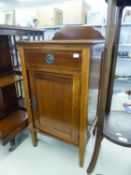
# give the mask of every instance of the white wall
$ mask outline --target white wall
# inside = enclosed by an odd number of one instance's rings
[[[36,8],[28,8],[30,9],[26,8],[24,9],[17,9],[15,12],[15,23],[16,25],[25,26],[30,26],[32,24],[33,18],[37,17],[36,16]]]
[[[87,15],[88,7],[84,0],[69,0],[71,1],[67,0],[69,1],[65,1],[63,5],[63,24],[85,24],[87,20],[86,17],[87,19]]]
[[[36,14],[37,8],[41,8],[42,7],[47,6],[51,8],[58,8],[64,11],[63,18],[64,24],[75,24],[77,23],[82,24],[87,22],[89,24],[99,24],[103,22],[106,15],[107,6],[104,0],[99,0],[99,4],[101,5],[98,5],[98,1],[94,0],[85,0],[85,1],[89,6],[87,14],[87,18],[88,18],[85,22],[84,19],[84,15],[82,11],[85,11],[82,9],[82,5],[80,6],[78,2],[81,2],[82,0],[36,0],[32,0],[33,2],[26,3],[24,2],[18,3],[11,3],[11,1],[9,0],[8,6],[6,3],[1,3],[0,1],[0,9],[4,8],[2,9],[10,10],[15,8],[17,9],[15,14],[16,18],[15,22],[17,26],[18,25],[22,25],[27,26],[30,22],[31,24],[32,19],[37,16]],[[75,5],[71,5],[75,2],[76,1],[76,3]],[[14,1],[15,2],[17,0],[12,0],[12,2]],[[78,3],[78,8],[77,6]]]
[[[60,4],[65,0],[31,0],[28,2],[29,1],[25,2],[20,2],[17,0],[0,0],[0,11],[5,10],[21,9],[26,8],[34,8],[43,6],[47,5],[58,4],[58,3]]]
[[[37,18],[37,12],[39,8],[45,7],[56,8],[54,7],[62,9],[61,8],[62,3],[63,5],[62,0],[60,3],[54,4],[54,3],[49,5],[49,1],[48,3],[45,3],[45,6],[39,5],[39,1],[37,5],[37,6],[34,7],[33,5],[30,5],[30,7],[26,6],[27,7],[23,6],[20,7],[18,5],[17,8],[15,10],[15,25],[26,26],[30,26],[28,25],[32,24],[32,20],[35,18]],[[10,10],[9,5],[8,8],[7,7],[6,9],[4,5],[6,4],[3,5],[4,7],[1,11],[0,9],[0,20],[0,24],[3,24],[4,18],[4,16],[2,16],[2,12],[5,11],[10,11],[9,8]],[[0,8],[1,9],[3,3],[0,3]],[[61,0],[56,0],[56,2],[60,1]],[[10,9],[12,10],[14,9],[12,8]],[[51,0],[50,1],[51,3]]]
[[[88,16],[87,23],[90,25],[102,25],[106,23],[107,11],[107,3],[105,3],[105,0],[97,0],[99,1],[95,0],[85,0],[89,6],[90,8],[88,11]]]
[[[107,7],[107,3],[105,3],[105,0],[85,0],[90,7],[91,10],[99,12],[105,12]]]

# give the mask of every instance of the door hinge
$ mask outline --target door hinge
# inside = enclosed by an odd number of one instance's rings
[[[30,103],[33,110],[36,110],[37,106],[37,101],[34,95],[33,97],[32,95],[31,99],[31,103]]]

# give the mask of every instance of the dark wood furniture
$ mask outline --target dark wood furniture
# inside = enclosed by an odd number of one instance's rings
[[[100,33],[100,32],[96,30],[91,26],[76,26],[78,27],[74,26],[76,27],[63,27],[59,32],[55,33],[55,34],[53,38],[53,40],[84,40],[88,39],[89,40],[104,39],[104,38]]]
[[[121,23],[123,10],[125,6],[131,6],[131,1],[127,0],[110,0],[108,6],[108,14],[107,27],[105,43],[105,47],[103,57],[103,62],[101,72],[100,93],[99,97],[98,116],[98,121],[96,126],[97,130],[96,139],[93,156],[87,170],[88,174],[92,173],[92,172],[94,168],[98,157],[101,144],[103,137],[107,138],[111,141],[120,145],[128,147],[131,147],[131,138],[130,134],[131,130],[131,115],[125,112],[121,111],[111,111],[110,113],[110,108],[113,90],[114,81],[116,65],[118,49],[120,33]],[[113,17],[116,16],[116,18]]]
[[[26,38],[26,40],[44,40],[44,30],[42,29],[36,28],[22,27],[16,26],[4,25],[0,25],[0,35],[13,36],[19,36],[20,38],[20,40],[22,40]]]
[[[79,148],[80,162],[81,167],[84,161],[85,146],[87,141],[88,123],[88,101],[89,89],[96,89],[97,91],[95,96],[96,102],[98,98],[99,80],[100,73],[101,55],[103,48],[103,41],[98,39],[104,39],[99,33],[99,38],[96,38],[96,40],[57,40],[38,42],[18,42],[19,46],[20,55],[22,63],[22,69],[24,81],[25,94],[28,114],[29,116],[29,122],[30,128],[33,144],[35,147],[37,144],[37,133],[43,133],[57,138],[63,141],[73,145]],[[92,124],[93,125],[96,120],[97,116],[97,106],[95,106],[96,114],[94,117]]]
[[[22,80],[23,80],[20,68],[20,62],[17,49],[15,43],[18,36],[21,39],[31,39],[31,35],[32,36],[32,40],[35,39],[35,35],[38,34],[37,39],[43,38],[44,34],[43,36],[44,31],[37,29],[31,29],[19,27],[0,25],[0,54],[1,52],[0,61],[0,141],[4,144],[8,143],[9,141],[11,144],[11,149],[13,149],[16,147],[15,140],[16,135],[23,131],[24,128],[28,126],[28,122],[25,104],[24,103],[24,98],[22,90]]]

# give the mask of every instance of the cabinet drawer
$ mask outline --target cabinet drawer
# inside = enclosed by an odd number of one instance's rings
[[[56,51],[44,50],[40,50],[36,49],[38,50],[28,50],[25,52],[26,62],[27,67],[41,67],[52,68],[71,69],[80,70],[81,60],[81,51],[76,51],[78,52],[72,51]]]

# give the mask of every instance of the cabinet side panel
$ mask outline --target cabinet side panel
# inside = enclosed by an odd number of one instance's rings
[[[18,104],[16,91],[15,86],[13,83],[12,85],[10,85],[0,89],[0,118],[2,118],[9,113],[16,110],[17,108],[18,110]]]
[[[1,119],[1,115],[5,110],[5,106],[4,102],[2,89],[0,89],[0,117]]]
[[[1,52],[0,59],[0,74],[6,73],[12,70],[12,66],[10,52],[8,37],[9,36],[0,36],[0,54]]]
[[[100,77],[101,61],[103,48],[103,44],[99,44],[101,45],[97,45],[92,48],[91,53],[90,70],[90,75],[89,92],[89,96],[88,117],[88,125],[91,126],[94,122],[97,116],[97,107],[98,101],[99,89]]]
[[[3,88],[3,92],[5,104],[6,106],[6,110],[11,111],[12,111],[18,108],[18,104],[16,91],[15,86],[14,84],[7,86]]]

